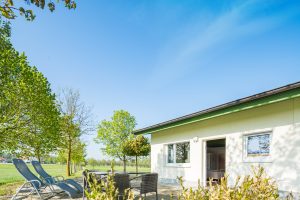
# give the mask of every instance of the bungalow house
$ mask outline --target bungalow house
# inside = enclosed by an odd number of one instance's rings
[[[135,134],[151,134],[151,171],[159,173],[159,181],[167,183],[175,183],[177,177],[182,176],[187,184],[192,185],[197,185],[199,179],[203,186],[208,178],[218,179],[223,176],[225,172],[229,175],[229,183],[233,184],[238,175],[243,175],[250,174],[252,165],[256,166],[260,165],[264,167],[269,175],[276,179],[280,190],[287,191],[300,192],[300,82],[292,84],[227,103],[157,124],[135,131]]]

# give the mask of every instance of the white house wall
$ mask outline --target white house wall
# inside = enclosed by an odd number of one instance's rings
[[[211,119],[204,121],[169,129],[152,134],[151,141],[152,145],[151,160],[151,168],[153,172],[158,172],[160,180],[169,182],[182,175],[187,183],[195,186],[200,178],[200,182],[205,179],[203,167],[205,162],[204,147],[206,140],[221,138],[226,138],[226,171],[230,177],[230,183],[233,183],[237,175],[244,175],[249,174],[252,165],[261,165],[267,170],[268,174],[277,180],[281,190],[300,192],[300,98],[289,100],[249,110]],[[243,158],[243,135],[261,130],[272,130],[271,157],[270,162],[263,163],[245,162]],[[180,142],[183,141],[190,141],[190,155],[191,153],[190,163],[183,166],[167,166],[166,159],[165,145],[169,143]],[[195,136],[199,138],[198,142],[194,141]]]

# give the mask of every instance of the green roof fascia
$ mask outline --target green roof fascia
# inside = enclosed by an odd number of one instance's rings
[[[287,100],[295,98],[300,97],[300,88],[297,88],[290,90],[264,97],[247,102],[231,106],[210,112],[198,115],[193,117],[180,120],[175,122],[171,122],[170,124],[166,124],[156,127],[151,128],[144,130],[140,130],[142,131],[137,130],[135,133],[136,135],[141,134],[151,134],[168,129],[177,127],[205,120],[210,119],[217,117],[222,116],[233,113],[259,107],[270,104]]]

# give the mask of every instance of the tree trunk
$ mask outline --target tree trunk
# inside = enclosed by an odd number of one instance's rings
[[[40,152],[41,151],[37,150],[36,155],[39,162],[40,163],[41,163],[41,159]]]
[[[68,145],[68,149],[67,164],[66,168],[67,172],[66,170],[67,176],[70,176],[71,175],[70,170],[70,166],[71,162],[70,164],[71,160],[71,142],[69,141]]]
[[[137,154],[135,159],[136,163],[136,173],[138,173],[138,158]]]
[[[123,156],[123,171],[126,172],[126,156]]]

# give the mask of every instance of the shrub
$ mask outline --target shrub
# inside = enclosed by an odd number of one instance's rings
[[[85,190],[86,197],[89,199],[98,200],[112,200],[116,199],[118,195],[118,191],[115,189],[112,177],[109,175],[106,183],[102,181],[98,181],[98,180],[95,176],[89,177],[88,176],[88,180],[87,184],[88,184],[90,189],[89,190]]]
[[[180,200],[249,200],[253,199],[260,200],[280,200],[278,188],[275,181],[266,175],[265,170],[261,167],[257,168],[253,168],[253,176],[248,175],[243,178],[238,177],[235,183],[235,185],[230,187],[228,184],[228,177],[227,175],[221,179],[220,184],[213,184],[212,180],[209,181],[209,186],[207,187],[200,186],[198,183],[198,188],[194,189],[190,188],[184,188],[182,178],[178,178],[182,188],[182,192],[179,193],[178,198]],[[285,199],[293,199],[292,195],[290,195]]]
[[[121,199],[117,197],[119,194],[118,189],[115,188],[114,178],[114,174],[113,163],[112,165],[112,174],[110,174],[104,179],[99,180],[96,176],[92,175],[87,177],[88,178],[87,183],[89,187],[89,190],[84,191],[87,198],[93,200],[112,200]],[[128,189],[127,191],[126,189],[124,196],[123,195],[123,200],[134,200],[134,195],[132,191]]]

